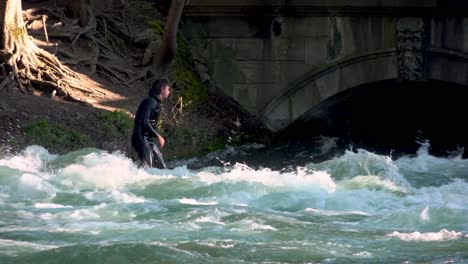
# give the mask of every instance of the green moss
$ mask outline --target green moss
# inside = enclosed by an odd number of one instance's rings
[[[76,131],[70,128],[63,125],[55,124],[50,124],[47,119],[42,119],[36,122],[27,123],[22,127],[25,133],[27,139],[30,144],[35,144],[40,145],[44,147],[53,149],[55,150],[60,149],[79,148],[92,142],[89,136],[82,133]]]
[[[227,143],[225,139],[219,136],[215,138],[212,143],[207,146],[207,150],[208,152],[212,152],[217,150],[222,149],[226,147],[226,143]]]
[[[175,80],[179,88],[181,88],[181,95],[183,98],[184,102],[190,102],[190,105],[197,105],[206,101],[208,97],[208,89],[202,84],[197,72],[194,69],[194,60],[189,46],[183,35],[179,33],[177,37],[177,41],[178,47],[176,56],[171,66],[169,75],[171,80]],[[164,22],[158,19],[148,20],[148,26],[161,36],[164,34]]]
[[[155,20],[149,20],[148,23],[149,27],[154,30],[154,32],[160,35],[163,35],[164,31],[164,22],[158,19],[153,19]]]
[[[131,130],[133,126],[133,119],[125,111],[119,110],[111,112],[107,112],[101,115],[104,122],[103,126],[105,130],[106,134],[112,137],[119,137],[127,135]]]
[[[185,102],[189,102],[193,105],[197,105],[205,102],[208,98],[208,89],[202,84],[200,79],[198,75],[194,70],[194,61],[189,47],[186,41],[180,33],[177,40],[178,42],[178,48],[176,57],[174,62],[171,67],[170,71],[170,75],[171,79],[176,81],[177,85],[183,89],[181,95]]]
[[[26,31],[24,27],[16,27],[11,30],[12,34],[13,35],[15,39],[19,39],[19,37],[25,35],[26,33]]]

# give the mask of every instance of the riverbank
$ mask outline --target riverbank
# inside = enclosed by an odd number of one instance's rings
[[[112,60],[103,60],[98,62],[101,68],[111,68],[117,65],[127,65],[128,75],[119,75],[119,81],[100,71],[91,71],[89,65],[79,64],[68,64],[60,50],[71,50],[72,41],[50,37],[47,44],[41,28],[28,28],[28,32],[38,46],[51,52],[55,49],[56,56],[79,75],[80,82],[85,86],[92,89],[96,93],[82,96],[83,104],[68,102],[56,96],[35,91],[33,95],[26,95],[15,89],[5,88],[0,91],[0,130],[4,132],[0,136],[0,154],[18,153],[28,145],[37,144],[49,149],[53,153],[65,153],[75,150],[89,147],[98,148],[109,152],[120,151],[131,157],[133,156],[130,144],[130,137],[133,124],[133,116],[139,104],[147,96],[148,84],[145,78],[133,78],[145,70],[141,63],[151,44],[160,37],[161,17],[154,17],[154,7],[145,1],[132,1],[130,8],[126,9],[130,17],[139,18],[126,21],[136,32],[146,32],[150,29],[156,33],[146,40],[141,40],[142,34],[136,34],[135,39],[126,42],[124,54],[112,54]],[[227,145],[236,145],[247,142],[268,142],[271,136],[269,132],[255,117],[244,110],[233,99],[208,91],[209,82],[200,80],[199,73],[194,70],[193,58],[184,37],[179,35],[179,51],[170,73],[171,80],[175,81],[172,97],[163,104],[163,114],[157,128],[166,139],[165,155],[168,160],[187,158],[201,155],[223,148]],[[41,7],[48,7],[43,2]],[[41,15],[39,8],[36,15]],[[139,42],[134,41],[140,36]]]
[[[1,154],[17,153],[23,150],[27,145],[36,144],[46,147],[53,153],[65,153],[78,149],[89,147],[97,148],[111,152],[120,151],[131,155],[130,137],[133,124],[133,119],[124,112],[113,112],[97,108],[90,105],[84,105],[53,99],[43,96],[27,95],[14,90],[1,92],[0,113],[0,138]],[[162,119],[167,124],[160,130],[167,141],[167,146],[164,150],[168,159],[187,158],[207,153],[222,148],[227,144],[237,145],[249,141],[255,141],[264,142],[268,141],[269,135],[253,116],[247,115],[236,103],[229,99],[221,96],[211,95],[205,104],[196,108],[187,110],[176,121]],[[132,112],[136,110],[138,104],[130,105]]]

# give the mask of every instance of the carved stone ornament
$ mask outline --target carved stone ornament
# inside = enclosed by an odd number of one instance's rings
[[[407,17],[403,18],[400,18],[397,23],[397,49],[399,72],[400,80],[420,80],[424,79],[425,48],[425,26],[424,22],[421,18],[411,17]]]

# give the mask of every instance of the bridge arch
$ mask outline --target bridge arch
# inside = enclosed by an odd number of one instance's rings
[[[311,109],[318,106],[327,99],[353,88],[370,83],[388,80],[394,80],[399,78],[398,70],[397,53],[396,49],[384,49],[347,57],[315,69],[311,71],[289,84],[285,93],[268,103],[261,113],[261,117],[267,126],[273,131],[281,131]],[[431,48],[426,51],[428,59],[425,66],[426,72],[426,80],[442,81],[464,85],[468,85],[468,55],[456,51],[436,48]]]

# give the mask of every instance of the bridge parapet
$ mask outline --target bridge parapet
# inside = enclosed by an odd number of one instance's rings
[[[372,15],[405,14],[412,15],[432,12],[440,14],[443,12],[457,13],[462,14],[459,8],[449,8],[455,5],[442,3],[454,1],[420,0],[382,0],[378,1],[374,0],[315,0],[313,1],[307,0],[208,0],[191,0],[184,11],[184,16],[234,16],[267,15],[302,16],[339,14],[342,15]],[[457,2],[463,3],[461,0]]]

